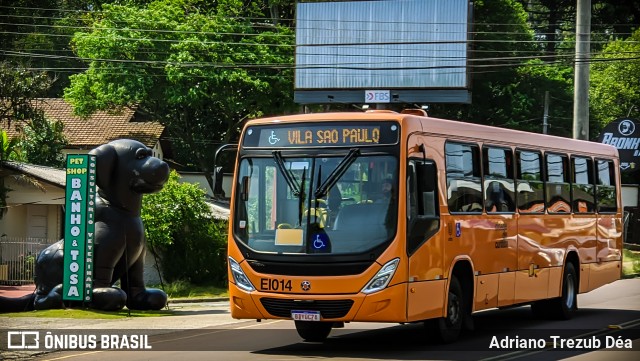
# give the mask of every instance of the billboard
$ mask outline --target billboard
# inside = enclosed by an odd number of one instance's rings
[[[348,102],[374,103],[385,103],[397,101],[403,96],[412,98],[406,101],[419,101],[428,89],[435,95],[440,91],[448,91],[445,96],[438,95],[440,100],[467,100],[465,96],[451,98],[451,89],[464,90],[461,95],[468,93],[467,61],[470,11],[469,1],[461,0],[380,0],[376,1],[303,2],[297,3],[296,22],[296,54],[295,81],[296,99],[309,100],[309,94],[319,91],[325,99]],[[355,98],[342,92],[357,89],[358,94]],[[408,89],[413,92],[407,94],[400,91]],[[325,92],[330,89],[338,92]],[[371,101],[377,95],[379,99]]]
[[[640,122],[634,119],[624,118],[620,118],[608,124],[603,130],[597,141],[601,143],[611,145],[617,148],[620,156],[620,167],[622,171],[631,172],[640,170]]]

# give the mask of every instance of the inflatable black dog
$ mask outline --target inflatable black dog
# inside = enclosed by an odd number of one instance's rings
[[[121,309],[126,305],[129,309],[142,310],[161,310],[167,304],[167,296],[162,290],[145,288],[143,277],[144,255],[145,242],[143,225],[140,216],[143,194],[159,191],[168,179],[169,167],[164,161],[152,156],[152,150],[139,142],[122,138],[100,146],[91,151],[97,158],[96,170],[98,190],[97,194],[95,218],[94,275],[93,299],[88,306],[94,309],[112,311]],[[63,267],[63,241],[59,241],[41,252],[36,261],[35,278],[36,290],[34,294],[18,298],[0,297],[0,312],[11,312],[34,309],[63,308],[62,293]],[[121,288],[112,286],[119,280]]]

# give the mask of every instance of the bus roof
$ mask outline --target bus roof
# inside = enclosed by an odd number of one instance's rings
[[[246,126],[254,125],[280,123],[292,123],[320,121],[326,122],[337,121],[398,121],[402,127],[422,129],[422,133],[438,136],[455,138],[462,141],[479,141],[488,142],[498,145],[516,145],[525,149],[543,149],[600,155],[608,157],[618,157],[618,152],[615,147],[600,143],[556,136],[464,122],[404,113],[399,113],[388,110],[370,110],[365,112],[345,112],[300,114],[256,119],[248,121]]]

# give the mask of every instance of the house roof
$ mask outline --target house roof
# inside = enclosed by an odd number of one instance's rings
[[[36,165],[11,161],[3,161],[2,166],[7,169],[31,176],[39,180],[64,188],[66,185],[66,173],[64,169],[55,168],[46,166]]]
[[[159,123],[147,121],[136,121],[136,109],[126,108],[117,113],[105,111],[97,111],[86,119],[73,114],[73,106],[61,98],[42,98],[35,101],[36,106],[44,111],[47,118],[61,121],[64,125],[64,133],[67,139],[69,148],[91,149],[116,139],[127,138],[138,140],[149,147],[153,147],[159,139],[165,127]],[[8,131],[9,136],[17,135],[16,123]]]

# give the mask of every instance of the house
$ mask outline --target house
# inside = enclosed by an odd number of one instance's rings
[[[64,229],[64,196],[66,180],[65,170],[14,162],[4,162],[0,167],[0,179],[4,179],[4,187],[12,190],[7,193],[7,207],[0,222],[0,280],[28,281],[32,270],[28,270],[30,262],[24,262],[23,257],[32,257],[49,244],[62,238]],[[55,98],[43,98],[34,100],[35,106],[43,111],[47,119],[61,121],[64,126],[64,133],[68,143],[62,154],[86,154],[93,148],[116,139],[126,138],[138,140],[153,150],[153,156],[163,159],[170,153],[169,146],[162,138],[165,128],[162,124],[150,121],[134,108],[126,108],[119,112],[99,111],[86,118],[74,115],[72,105],[64,100]],[[7,131],[9,138],[19,136],[21,123],[13,122],[10,127],[0,121],[0,128]]]
[[[8,209],[0,221],[0,267],[3,260],[10,256],[7,252],[8,244],[15,244],[21,247],[32,243],[41,248],[41,244],[53,242],[63,237],[64,225],[64,196],[66,177],[65,170],[13,162],[4,162],[0,168],[0,179],[4,179],[5,187],[12,189],[7,194]],[[73,106],[62,99],[36,99],[37,107],[43,110],[48,119],[61,121],[64,125],[64,132],[68,142],[67,147],[63,150],[63,154],[85,154],[95,147],[116,139],[126,138],[138,140],[153,150],[153,155],[166,161],[170,154],[170,144],[162,138],[166,127],[156,122],[151,122],[134,109],[124,109],[121,113],[97,112],[86,119],[73,115]],[[212,192],[201,173],[184,173],[181,181],[198,184],[211,196]],[[14,137],[20,134],[19,124],[12,123],[11,129],[0,122],[0,127],[8,132],[9,137]],[[212,213],[217,217],[225,219],[228,215],[228,208],[212,205]],[[33,253],[32,251],[14,250],[11,256]],[[3,281],[1,266],[0,268],[0,281]],[[230,180],[224,184],[230,189]],[[153,258],[148,256],[147,265]]]
[[[62,151],[64,156],[68,154],[85,154],[95,147],[116,139],[128,138],[138,140],[153,150],[153,155],[168,162],[171,168],[177,169],[182,177],[181,181],[197,184],[211,197],[213,193],[202,172],[188,172],[180,170],[181,166],[171,161],[172,154],[171,143],[166,136],[165,128],[162,124],[152,121],[146,116],[134,108],[125,108],[120,112],[99,111],[86,118],[83,118],[73,114],[73,106],[63,99],[55,98],[41,98],[33,101],[37,107],[42,109],[47,119],[61,121],[64,125],[64,133],[69,145]],[[20,132],[20,125],[14,122],[10,128],[0,121],[0,128],[7,130],[10,138],[18,136]],[[231,177],[227,174],[223,184],[226,194],[230,194],[231,184]]]
[[[65,193],[66,175],[64,170],[55,168],[9,161],[5,161],[0,168],[0,176],[4,181],[4,187],[9,189],[6,198],[7,208],[0,222],[1,235],[14,238],[45,239],[57,240],[61,237],[64,220],[62,208],[65,202]]]
[[[69,145],[62,151],[65,155],[69,153],[80,154],[88,153],[91,149],[116,139],[126,138],[138,140],[153,150],[155,156],[162,159],[169,153],[169,143],[162,139],[165,128],[161,123],[151,121],[134,108],[125,108],[119,112],[99,111],[86,118],[81,117],[73,114],[73,106],[61,98],[41,98],[34,100],[35,106],[43,111],[47,119],[61,121],[64,126],[64,133]],[[4,124],[0,124],[8,133],[9,137],[15,137],[20,133],[19,125],[14,122],[10,128]]]
[[[63,232],[66,175],[64,170],[54,168],[15,162],[5,161],[0,168],[0,184],[4,189],[8,189],[5,200],[8,207],[4,210],[0,219],[0,282],[23,283],[31,283],[33,276],[33,268],[35,257],[41,250],[60,239]]]

